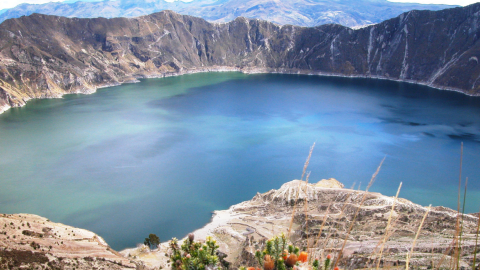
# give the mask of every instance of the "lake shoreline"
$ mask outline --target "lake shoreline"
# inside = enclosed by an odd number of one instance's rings
[[[72,94],[94,94],[98,89],[118,86],[129,83],[138,83],[140,79],[148,79],[174,77],[191,74],[218,72],[238,72],[246,74],[275,74],[298,75],[333,77],[348,78],[373,79],[408,83],[418,85],[426,86],[434,89],[461,93],[467,96],[476,97],[480,96],[480,95],[472,95],[467,93],[462,89],[444,87],[420,81],[396,79],[380,76],[356,75],[349,75],[299,69],[271,68],[243,67],[219,66],[211,66],[213,67],[194,68],[181,70],[177,72],[169,72],[157,74],[143,75],[134,74],[130,77],[125,78],[125,80],[120,82],[108,83],[90,88],[85,86],[72,92],[66,92],[60,95],[56,95],[45,97],[24,99],[22,105],[13,107],[7,104],[0,105],[0,115],[11,108],[16,108],[25,106],[28,101],[34,99],[38,99],[61,98],[65,95]]]

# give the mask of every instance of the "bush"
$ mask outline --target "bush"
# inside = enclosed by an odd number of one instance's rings
[[[183,243],[180,248],[177,238],[173,238],[170,242],[170,250],[171,252],[170,259],[172,263],[172,269],[177,270],[197,270],[214,269],[218,269],[222,267],[219,259],[217,255],[217,250],[219,247],[216,242],[211,237],[207,237],[205,243],[195,242],[193,234],[189,234],[188,238]]]

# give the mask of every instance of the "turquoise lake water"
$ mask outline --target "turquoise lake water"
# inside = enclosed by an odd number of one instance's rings
[[[103,237],[116,250],[135,246],[151,233],[157,234],[163,242],[175,236],[179,238],[209,222],[212,210],[220,210],[253,197],[257,193],[279,188],[284,182],[300,178],[310,146],[316,142],[309,168],[311,182],[333,177],[350,187],[355,183],[364,188],[383,157],[387,159],[371,190],[393,196],[401,180],[404,184],[400,196],[423,205],[433,204],[456,208],[461,142],[464,142],[463,182],[469,176],[466,212],[478,212],[480,207],[480,98],[411,84],[376,80],[294,75],[247,75],[239,73],[205,73],[168,78],[143,80],[139,83],[101,89],[93,95],[68,95],[61,99],[31,100],[25,107],[11,109],[0,115],[0,213],[34,213],[54,221],[91,230]]]

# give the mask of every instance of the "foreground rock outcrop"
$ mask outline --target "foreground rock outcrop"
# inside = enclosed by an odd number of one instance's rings
[[[228,23],[209,23],[202,19],[166,11],[136,18],[92,19],[68,18],[35,14],[25,17],[7,20],[0,25],[0,111],[23,105],[30,99],[59,97],[68,93],[90,93],[101,87],[134,81],[138,78],[175,75],[193,72],[219,71],[270,72],[335,75],[390,79],[418,83],[444,89],[456,90],[471,95],[480,95],[480,46],[478,42],[480,35],[480,2],[463,8],[456,8],[439,11],[412,11],[381,23],[356,30],[333,24],[309,28],[288,25],[282,26],[260,20],[240,18]]]
[[[62,224],[52,222],[45,218],[29,214],[24,214],[6,215],[0,215],[0,269],[135,269],[142,264],[136,264],[125,258],[115,251],[111,249],[105,241],[99,236],[89,231],[72,227]]]
[[[267,239],[282,233],[288,234],[293,209],[298,194],[297,204],[290,239],[296,246],[307,247],[318,258],[324,258],[328,253],[337,256],[345,238],[347,240],[340,265],[342,269],[361,269],[375,266],[381,244],[387,235],[380,266],[387,267],[406,264],[406,255],[411,249],[416,233],[427,208],[399,198],[396,202],[393,213],[391,211],[394,198],[371,192],[366,194],[365,201],[361,203],[365,194],[363,191],[348,189],[337,186],[329,187],[313,184],[307,184],[303,181],[296,180],[284,184],[280,189],[256,195],[252,200],[240,203],[222,211],[216,211],[211,222],[201,229],[194,232],[196,239],[204,239],[211,234],[220,245],[220,251],[227,254],[226,260],[230,262],[233,269],[240,266],[256,266],[254,252],[258,249],[262,250]],[[452,244],[457,218],[457,212],[443,207],[432,207],[426,219],[416,243],[410,265],[424,269],[433,265],[438,268],[449,269],[454,251]],[[151,267],[169,267],[168,255],[168,243],[163,243],[160,248],[151,252],[143,248],[125,250],[120,252],[127,257],[136,258]],[[475,235],[478,218],[472,215],[464,215],[461,258],[460,265],[471,267],[475,245]],[[350,234],[347,233],[358,207],[360,208]],[[386,229],[390,213],[392,213],[391,229]]]

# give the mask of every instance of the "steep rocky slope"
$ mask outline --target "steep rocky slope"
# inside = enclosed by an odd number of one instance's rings
[[[164,10],[172,10],[178,13],[200,17],[210,21],[223,22],[232,20],[240,16],[266,20],[281,24],[290,24],[304,26],[315,26],[328,23],[335,23],[351,27],[368,24],[377,23],[411,10],[439,10],[454,6],[443,5],[423,4],[390,2],[386,0],[293,0],[286,1],[272,0],[197,0],[189,2],[178,1],[168,2],[164,0],[118,0],[114,1],[100,1],[89,3],[85,1],[57,2],[52,2],[44,4],[22,4],[6,11],[0,15],[0,22],[10,18],[16,18],[34,13],[72,17],[88,18],[103,17],[109,18],[116,17],[132,17],[145,15]]]
[[[90,93],[99,87],[135,81],[135,78],[163,76],[214,70],[236,70],[246,72],[276,72],[368,77],[415,82],[443,89],[457,90],[472,95],[479,95],[480,53],[479,36],[480,3],[466,7],[437,11],[412,11],[379,24],[355,30],[338,25],[325,25],[309,28],[288,25],[282,26],[264,21],[238,18],[228,23],[209,23],[202,19],[166,11],[136,18],[92,19],[67,18],[35,14],[25,17],[7,20],[0,25],[0,111],[16,106],[23,106],[28,99],[58,97],[66,93]]]
[[[48,219],[29,214],[16,214],[14,215],[0,215],[0,269],[136,269],[137,265],[110,248],[102,238],[92,232],[49,221]]]
[[[220,251],[227,254],[226,260],[232,263],[233,268],[240,266],[257,266],[254,254],[257,249],[263,250],[266,239],[288,232],[295,200],[298,193],[298,200],[290,239],[300,247],[308,247],[313,257],[322,258],[331,253],[336,258],[344,240],[348,238],[340,265],[342,269],[360,269],[375,266],[380,253],[381,244],[387,235],[380,266],[385,268],[397,265],[405,265],[406,257],[412,246],[416,233],[427,208],[399,198],[395,203],[394,212],[391,211],[394,198],[375,193],[367,193],[363,203],[364,192],[343,188],[335,179],[326,184],[322,181],[316,184],[308,184],[303,181],[296,180],[284,184],[279,189],[256,195],[252,200],[240,203],[222,211],[216,211],[211,222],[201,229],[194,232],[196,239],[204,240],[207,235],[213,236],[220,245]],[[450,269],[452,251],[452,240],[455,230],[457,212],[443,207],[431,207],[416,243],[410,265],[416,269],[426,269],[433,264],[437,268]],[[471,267],[475,242],[475,234],[478,218],[472,215],[464,215],[461,265]],[[151,252],[141,249],[131,249],[120,252],[127,257],[134,257],[145,262],[149,267],[169,267],[168,259],[165,255],[169,252],[167,243],[163,243],[160,248]],[[359,212],[349,235],[347,232],[358,208]],[[390,230],[386,229],[390,215],[392,216]]]

